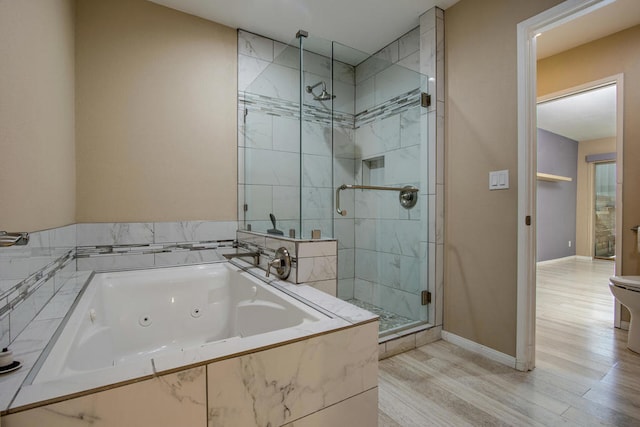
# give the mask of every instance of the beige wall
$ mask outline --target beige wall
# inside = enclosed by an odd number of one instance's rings
[[[236,220],[236,188],[237,178],[236,129],[237,51],[236,30],[142,0],[82,0],[77,3],[76,28],[76,86],[77,222],[208,220]]]
[[[585,157],[593,154],[612,153],[616,151],[616,138],[608,138],[585,141],[580,141],[578,145],[577,173],[576,224],[576,255],[583,256],[593,256],[594,252],[593,245],[594,230],[593,219],[593,207],[595,202],[593,197],[594,187],[594,163],[586,163]]]
[[[640,256],[637,251],[635,235],[629,228],[640,223],[640,199],[637,192],[640,187],[640,169],[638,162],[640,153],[640,79],[640,25],[540,61],[538,65],[538,95],[540,96],[608,77],[624,72],[623,153],[623,224],[621,224],[623,236],[622,273],[629,275],[640,275]]]
[[[557,4],[560,0],[463,0],[445,11],[446,108],[445,279],[444,329],[450,332],[515,357],[516,344],[517,244],[517,58],[516,27],[518,23]],[[510,169],[510,190],[488,191],[488,171]]]
[[[12,1],[0,1],[0,160],[0,230],[19,231],[33,231],[66,225],[75,221],[74,91],[74,2],[70,0],[44,0]]]

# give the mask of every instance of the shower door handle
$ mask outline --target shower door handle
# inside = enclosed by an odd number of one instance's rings
[[[400,192],[399,198],[401,206],[407,209],[414,207],[417,202],[419,189],[409,185],[402,187],[365,186],[361,185],[344,184],[336,188],[336,212],[342,216],[346,216],[347,211],[340,208],[340,191],[348,189],[376,190],[387,191],[396,191]]]

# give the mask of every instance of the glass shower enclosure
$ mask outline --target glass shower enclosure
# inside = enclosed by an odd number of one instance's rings
[[[399,47],[397,41],[373,56],[341,44],[307,36],[302,32],[288,44],[273,42],[273,58],[261,62],[262,69],[239,91],[239,118],[242,124],[239,142],[239,228],[265,233],[280,233],[310,240],[313,230],[320,230],[322,238],[335,238],[338,242],[338,297],[381,315],[381,336],[426,323],[428,319],[428,235],[429,229],[427,184],[428,152],[427,111],[425,107],[428,78],[419,73],[419,48],[416,37],[415,50]]]

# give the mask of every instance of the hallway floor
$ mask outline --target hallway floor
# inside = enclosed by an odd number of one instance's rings
[[[536,369],[527,373],[517,371],[443,341],[438,342],[380,361],[379,388],[379,426],[463,426],[468,425],[563,426],[640,426],[640,356],[626,349],[626,331],[613,329],[613,299],[608,289],[608,277],[613,274],[613,261],[569,259],[538,266]]]

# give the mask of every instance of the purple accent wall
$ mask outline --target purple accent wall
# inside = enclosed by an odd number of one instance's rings
[[[575,255],[576,224],[577,164],[578,142],[542,129],[538,129],[537,154],[537,172],[572,177],[572,182],[551,182],[538,180],[537,189],[537,261],[543,261]],[[571,247],[567,244],[571,240]]]

